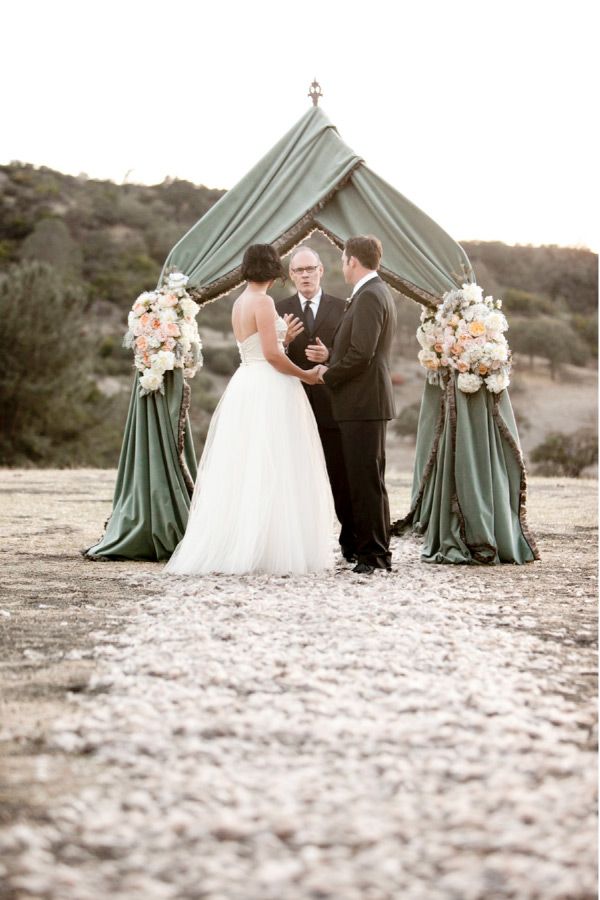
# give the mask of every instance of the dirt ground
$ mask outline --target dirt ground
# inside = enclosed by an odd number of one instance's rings
[[[45,821],[48,806],[94,782],[99,764],[92,755],[49,752],[44,739],[53,723],[69,709],[73,697],[86,691],[94,668],[93,649],[99,638],[124,629],[136,616],[137,603],[145,597],[144,574],[158,572],[158,563],[94,563],[84,560],[78,551],[96,540],[109,513],[115,472],[104,470],[0,470],[0,648],[0,826],[16,822],[32,823]],[[529,522],[538,539],[542,561],[534,565],[460,569],[465,585],[484,582],[490,602],[501,587],[500,606],[492,602],[494,625],[522,631],[564,648],[565,658],[580,652],[581,665],[569,667],[559,691],[573,703],[588,704],[596,688],[592,651],[596,635],[597,538],[597,485],[595,481],[533,478],[530,483]],[[406,511],[411,486],[408,474],[389,479],[393,518]]]

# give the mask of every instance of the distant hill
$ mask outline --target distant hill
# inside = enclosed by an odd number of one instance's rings
[[[196,221],[223,195],[222,191],[172,178],[154,186],[123,184],[65,175],[52,169],[21,163],[0,166],[0,276],[14,265],[47,263],[55,297],[71,295],[81,312],[81,334],[86,340],[85,364],[88,378],[108,401],[104,407],[95,395],[80,400],[81,414],[70,438],[55,436],[39,445],[36,420],[30,415],[29,430],[19,445],[14,442],[0,454],[0,463],[114,465],[118,452],[132,374],[131,354],[121,347],[127,312],[138,293],[154,286],[169,250]],[[597,352],[597,255],[587,250],[557,247],[509,246],[500,242],[462,242],[485,291],[502,298],[511,323],[511,347],[530,361],[547,358],[554,377],[560,365],[585,365]],[[232,296],[201,307],[198,321],[205,344],[205,366],[194,382],[193,425],[200,449],[212,410],[239,358],[229,330]],[[36,370],[28,330],[37,328],[36,304],[43,304],[49,294],[43,285],[33,293],[26,291],[20,302],[28,303],[29,327],[15,321],[14,350],[29,360],[27,375],[32,393],[47,389],[47,367]],[[398,324],[394,358],[413,362],[417,349],[414,335],[421,307],[397,295]],[[325,287],[342,298],[349,292],[341,276],[339,250],[317,232],[307,242],[319,250],[326,269]],[[0,403],[11,404],[10,371],[0,383]],[[290,282],[273,288],[276,299],[292,292]],[[11,308],[13,293],[10,278],[5,286],[5,303]],[[24,284],[32,272],[22,275],[19,283]]]

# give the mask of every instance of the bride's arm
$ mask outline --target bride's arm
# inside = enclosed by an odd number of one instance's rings
[[[308,384],[316,384],[318,380],[317,367],[311,370],[304,370],[297,366],[286,356],[277,340],[275,306],[272,298],[267,296],[256,301],[255,312],[256,325],[265,359],[278,371],[284,374],[295,376]]]

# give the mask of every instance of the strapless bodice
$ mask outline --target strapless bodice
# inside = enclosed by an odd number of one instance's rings
[[[238,349],[240,355],[241,365],[249,365],[254,363],[267,362],[263,353],[259,333],[256,332],[249,336],[242,342],[237,342]],[[287,329],[285,321],[278,315],[275,324],[278,342],[282,346]]]

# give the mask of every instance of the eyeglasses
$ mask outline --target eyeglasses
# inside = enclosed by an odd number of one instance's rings
[[[295,274],[304,274],[302,273],[310,274],[314,274],[318,270],[319,266],[304,266],[306,267],[291,268],[291,272]]]

